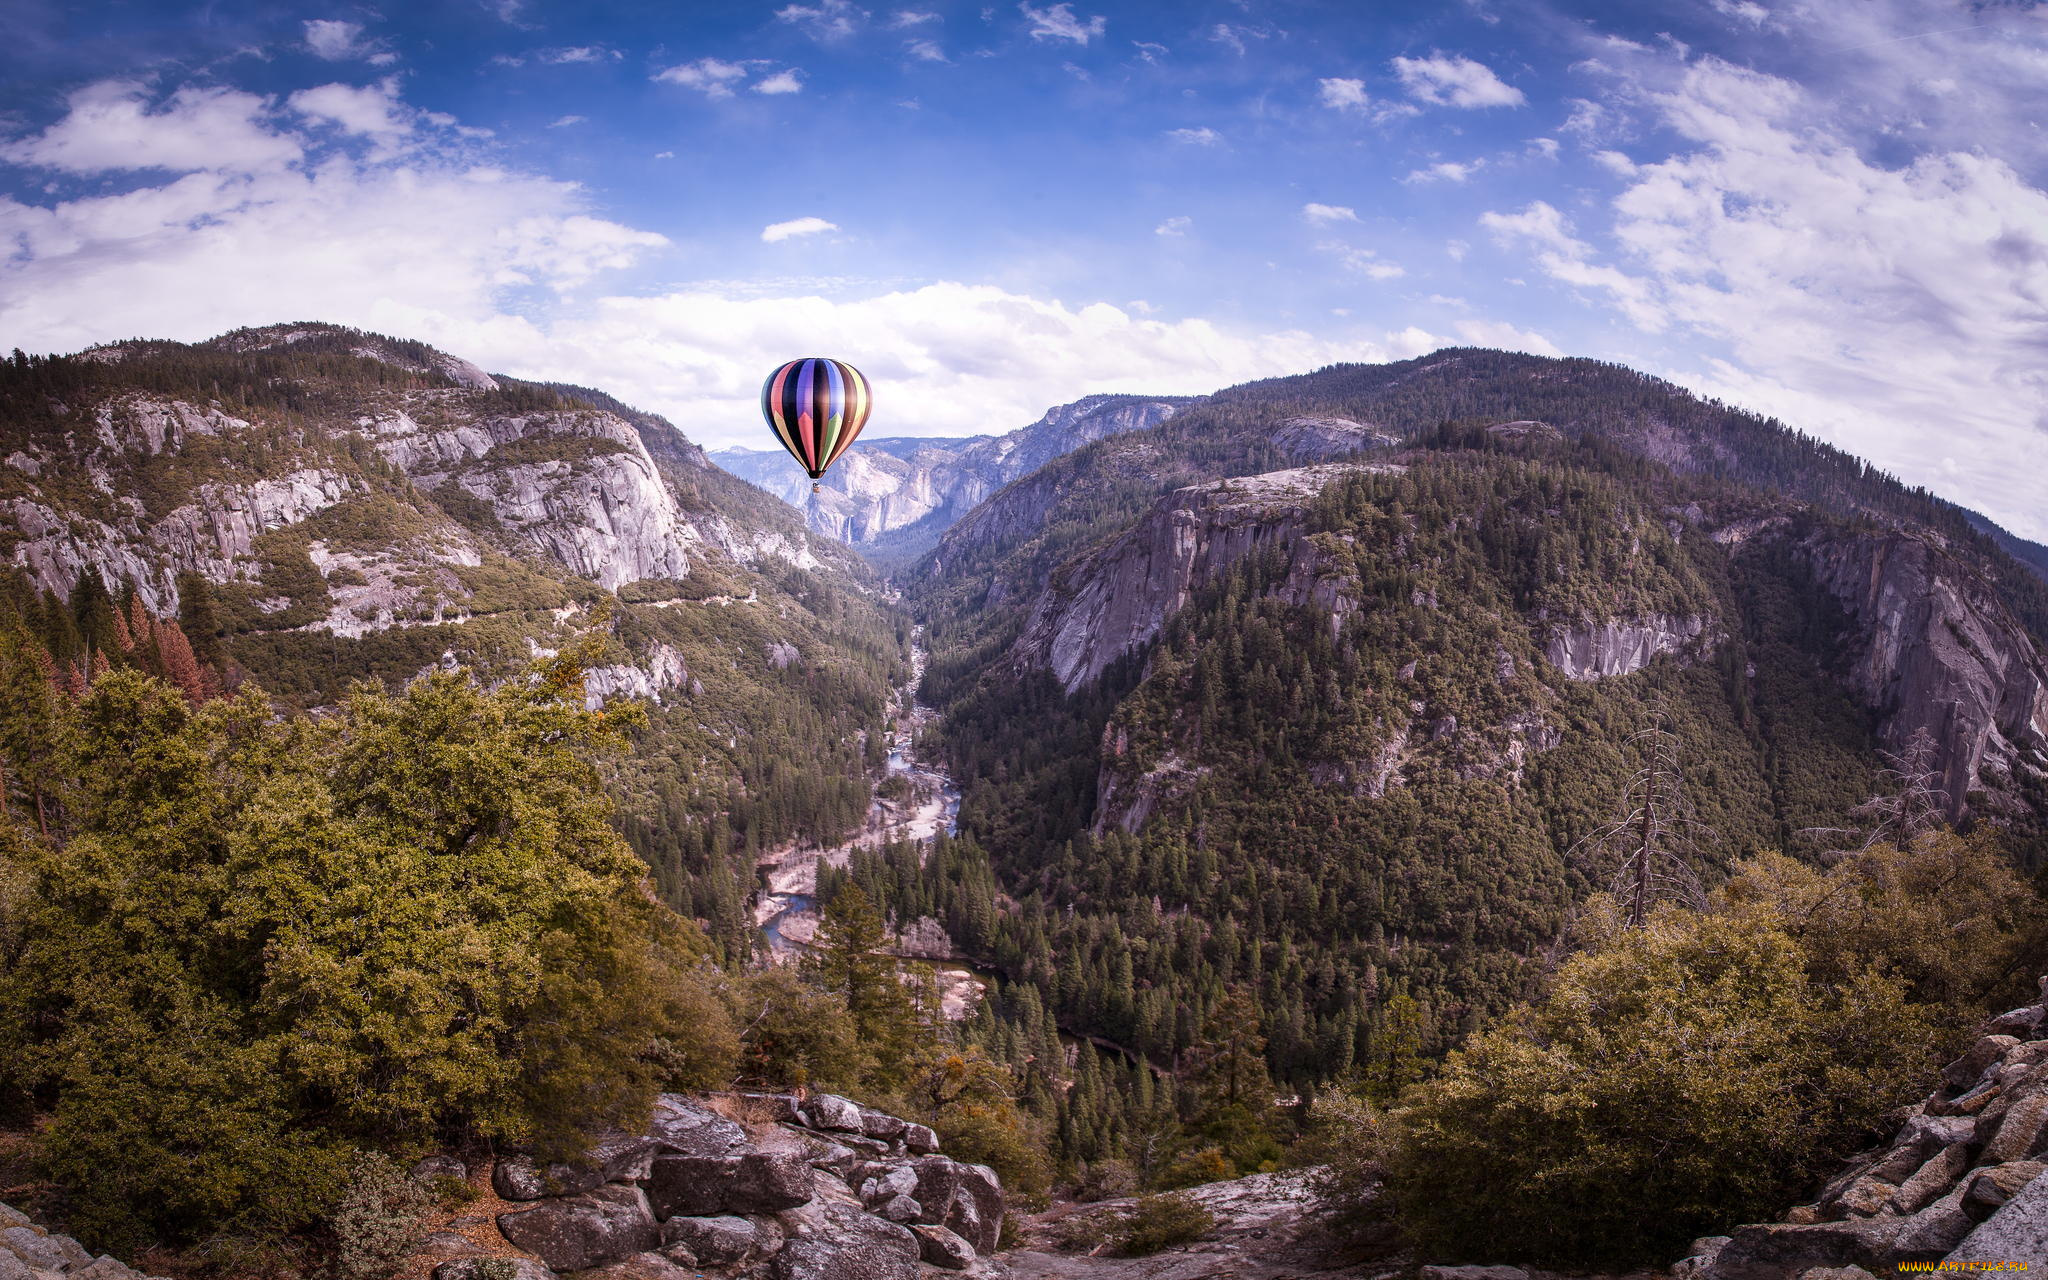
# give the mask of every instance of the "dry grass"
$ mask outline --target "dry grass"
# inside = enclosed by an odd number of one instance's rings
[[[761,1097],[732,1093],[711,1095],[705,1102],[707,1109],[739,1124],[751,1135],[758,1135],[773,1129],[778,1122],[781,1113],[777,1105]]]

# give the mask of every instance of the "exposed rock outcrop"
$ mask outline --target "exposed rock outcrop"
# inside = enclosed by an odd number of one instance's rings
[[[618,1280],[665,1280],[676,1268],[696,1277],[775,1277],[781,1280],[913,1280],[933,1269],[994,1275],[984,1257],[998,1245],[1005,1209],[1004,1193],[993,1171],[939,1154],[932,1130],[834,1096],[732,1095],[725,1109],[749,1118],[744,1126],[696,1098],[662,1094],[646,1133],[607,1137],[576,1163],[540,1167],[518,1155],[499,1160],[492,1183],[499,1196],[525,1204],[497,1218],[503,1236],[556,1272],[584,1271]],[[460,1259],[437,1267],[435,1280],[473,1280],[474,1259]]]
[[[1070,692],[1096,679],[1111,662],[1145,644],[1201,588],[1253,550],[1273,545],[1283,549],[1293,567],[1285,591],[1298,602],[1318,601],[1340,614],[1348,607],[1333,583],[1321,581],[1318,557],[1303,538],[1307,501],[1332,481],[1364,471],[1399,470],[1392,464],[1338,463],[1216,481],[1179,490],[1160,500],[1140,523],[1100,551],[1066,565],[1036,603],[1012,654],[1021,665],[1050,669]]]
[[[1692,660],[1710,654],[1719,638],[1712,629],[1712,619],[1703,615],[1678,616],[1656,614],[1633,618],[1612,618],[1595,622],[1579,622],[1555,628],[1544,643],[1544,656],[1566,679],[1588,680],[1629,674],[1646,666],[1660,654],[1673,653]]]
[[[0,1280],[147,1280],[141,1273],[109,1255],[95,1256],[75,1239],[37,1224],[27,1214],[0,1202]]]
[[[1924,538],[1907,534],[1865,535],[1822,533],[1807,538],[1798,548],[1822,587],[1831,593],[1857,625],[1861,636],[1851,679],[1864,699],[1884,717],[1880,732],[1894,750],[1902,749],[1920,730],[1932,736],[1951,818],[2006,810],[2019,772],[2048,779],[2048,661],[1987,583]]]
[[[1154,427],[1191,401],[1191,397],[1090,396],[1049,410],[1038,422],[1003,435],[937,439],[905,438],[863,439],[847,451],[822,480],[818,492],[781,450],[725,449],[709,455],[715,463],[802,509],[811,530],[853,544],[872,544],[895,532],[913,529],[933,539],[994,492],[1066,452],[1102,437]]]
[[[1795,1280],[1815,1268],[1860,1267],[1873,1274],[1891,1274],[1899,1264],[1939,1261],[2048,1261],[2048,1149],[2048,978],[2042,979],[2043,1000],[1990,1019],[1973,1048],[1943,1070],[1941,1087],[1911,1109],[1891,1142],[1859,1156],[1824,1186],[1815,1202],[1792,1209],[1784,1223],[1745,1225],[1695,1243],[1693,1255],[1672,1267],[1674,1280]]]

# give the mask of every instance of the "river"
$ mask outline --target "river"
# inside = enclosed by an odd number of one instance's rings
[[[890,749],[883,780],[879,781],[861,827],[847,841],[827,847],[800,841],[766,852],[756,866],[760,884],[753,913],[775,962],[788,962],[810,946],[820,921],[814,904],[820,864],[845,868],[855,850],[878,847],[891,841],[912,840],[928,844],[940,832],[956,832],[960,792],[941,764],[917,757],[916,736],[938,716],[934,709],[916,700],[927,660],[920,627],[912,633],[912,678],[896,691],[892,712]],[[963,1016],[979,995],[981,983],[964,968],[940,971],[948,1016]],[[882,784],[897,777],[909,780],[908,794],[898,800],[881,795]]]

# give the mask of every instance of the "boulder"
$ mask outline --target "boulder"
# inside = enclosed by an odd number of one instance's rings
[[[0,1203],[0,1230],[15,1227],[30,1227],[34,1225],[32,1220],[24,1213],[4,1203]]]
[[[897,1117],[862,1107],[861,1111],[862,1131],[868,1138],[885,1141],[894,1141],[900,1139],[909,1123]]]
[[[1895,1266],[1902,1262],[1919,1262],[1940,1260],[1960,1244],[1977,1224],[1962,1209],[1963,1189],[1957,1188],[1904,1220],[1890,1246],[1879,1259],[1880,1264]]]
[[[0,1280],[37,1280],[39,1273],[31,1270],[26,1264],[4,1245],[0,1245]]]
[[[2043,1131],[2048,1128],[2048,1095],[2036,1094],[2015,1100],[2004,1114],[1982,1152],[1979,1160],[1986,1164],[1999,1164],[2027,1158],[2039,1153],[2043,1144]]]
[[[907,1124],[901,1138],[905,1149],[915,1154],[932,1154],[939,1150],[939,1140],[935,1132],[927,1126],[912,1123]]]
[[[1718,1253],[1729,1241],[1729,1236],[1712,1236],[1695,1239],[1689,1247],[1686,1257],[1671,1267],[1672,1280],[1691,1280],[1702,1272],[1711,1264]]]
[[[741,1261],[761,1246],[765,1238],[762,1228],[745,1217],[731,1216],[702,1217],[676,1216],[663,1223],[661,1239],[665,1246],[684,1245],[704,1265],[717,1266]]]
[[[962,1164],[942,1155],[926,1155],[911,1163],[919,1181],[913,1198],[923,1207],[922,1221],[947,1226],[967,1240],[981,1253],[993,1252],[998,1242],[1004,1210],[1003,1194],[997,1176],[985,1166]]]
[[[1891,1201],[1891,1207],[1896,1213],[1904,1215],[1915,1213],[1947,1193],[1972,1165],[1968,1143],[1957,1143],[1942,1150],[1928,1159],[1924,1164],[1899,1186]]]
[[[2020,1007],[2006,1012],[1992,1019],[1986,1025],[1988,1031],[2009,1034],[2030,1039],[2037,1034],[2048,1019],[2048,1008],[2038,1004]]]
[[[83,1269],[66,1273],[66,1280],[149,1280],[139,1272],[111,1256],[103,1255]]]
[[[1431,1265],[1420,1268],[1420,1280],[1529,1280],[1529,1273],[1523,1268],[1512,1266],[1493,1266],[1473,1265],[1447,1266]]]
[[[529,1201],[551,1196],[572,1195],[593,1189],[606,1181],[598,1168],[580,1168],[565,1164],[551,1164],[543,1168],[528,1156],[515,1154],[501,1157],[495,1162],[491,1179],[492,1190],[501,1198],[510,1201]]]
[[[920,1224],[909,1227],[918,1240],[921,1260],[930,1265],[951,1270],[965,1270],[972,1266],[977,1256],[975,1250],[963,1239],[945,1227],[931,1224]]]
[[[2048,1239],[2048,1178],[2035,1177],[2015,1192],[2005,1204],[1972,1231],[1947,1257],[1949,1261],[1990,1262],[2040,1259],[2043,1241]]]
[[[655,1249],[660,1236],[646,1193],[636,1186],[607,1185],[579,1195],[544,1201],[532,1209],[499,1215],[500,1232],[515,1245],[541,1258],[554,1271],[571,1271],[597,1267]]]
[[[468,1176],[467,1166],[461,1160],[445,1155],[434,1155],[422,1159],[413,1166],[410,1172],[412,1178],[424,1182],[439,1178],[449,1178],[458,1181],[466,1181]]]
[[[809,1127],[826,1131],[865,1134],[866,1130],[861,1107],[849,1100],[835,1095],[824,1094],[811,1099],[804,1108]]]
[[[870,1163],[860,1168],[859,1194],[863,1203],[871,1207],[902,1196],[914,1196],[918,1188],[919,1178],[917,1170],[909,1164],[893,1165]]]
[[[1867,1174],[1855,1179],[1834,1196],[1821,1202],[1821,1209],[1845,1216],[1871,1217],[1890,1202],[1898,1187],[1882,1179]]]
[[[687,1269],[676,1259],[659,1252],[645,1252],[584,1272],[580,1280],[701,1280],[701,1273],[693,1268]]]
[[[2048,1165],[2038,1161],[2015,1161],[1977,1170],[1966,1185],[1963,1205],[1964,1211],[1980,1222],[1987,1218],[2039,1175]]]
[[[1874,1218],[1845,1221],[1788,1225],[1760,1224],[1739,1227],[1716,1255],[1712,1263],[1696,1274],[1702,1280],[1784,1280],[1809,1268],[1875,1264],[1891,1244],[1903,1220]]]
[[[765,1214],[793,1208],[809,1202],[814,1196],[814,1173],[804,1156],[788,1153],[750,1152],[731,1156],[664,1156],[654,1159],[647,1190],[656,1215],[664,1219],[677,1215]]]
[[[432,1273],[433,1280],[490,1280],[494,1274],[500,1274],[498,1269],[507,1266],[512,1267],[511,1280],[556,1280],[555,1274],[540,1262],[526,1258],[491,1259],[467,1258],[440,1263]],[[496,1264],[488,1269],[484,1266],[487,1262]]]
[[[682,1095],[670,1093],[657,1098],[649,1135],[666,1146],[665,1153],[698,1156],[722,1156],[735,1153],[748,1145],[746,1131],[739,1124]]]
[[[1990,1034],[1982,1037],[1961,1057],[1945,1066],[1941,1074],[1943,1082],[1952,1090],[1966,1090],[1975,1084],[1988,1067],[2002,1058],[2006,1051],[2017,1046],[2021,1042],[2010,1034]]]
[[[861,1212],[850,1205],[813,1205],[784,1215],[792,1236],[774,1258],[771,1272],[774,1280],[915,1280],[922,1251],[917,1237],[908,1229]]]
[[[909,1196],[900,1194],[892,1197],[875,1211],[882,1217],[890,1221],[905,1224],[916,1223],[925,1216],[925,1210],[919,1202]]]
[[[477,1256],[480,1252],[479,1247],[465,1236],[453,1231],[441,1230],[425,1236],[414,1249],[411,1256],[416,1261],[442,1261]]]
[[[31,1268],[52,1271],[81,1270],[93,1262],[93,1256],[69,1236],[44,1233],[35,1227],[15,1226],[0,1230],[0,1248],[9,1249]]]

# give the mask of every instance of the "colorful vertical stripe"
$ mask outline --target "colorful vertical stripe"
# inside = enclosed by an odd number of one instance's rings
[[[854,441],[866,423],[872,403],[870,388],[863,375],[847,363],[823,358],[804,358],[780,365],[763,384],[762,412],[784,448],[800,463],[814,480],[820,477]]]

